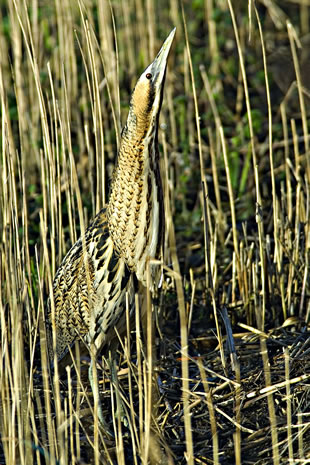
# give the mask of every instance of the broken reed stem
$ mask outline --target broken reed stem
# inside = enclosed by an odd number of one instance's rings
[[[273,458],[273,465],[280,465],[280,459],[278,441],[276,414],[273,396],[273,392],[267,393],[267,398],[269,417],[271,433],[272,450]],[[262,356],[264,370],[265,382],[266,387],[270,387],[272,383],[271,380],[270,365],[268,357],[268,352],[266,339],[262,336],[260,339],[261,354]]]
[[[293,449],[292,426],[292,403],[290,385],[290,356],[289,351],[286,347],[284,350],[285,366],[285,379],[287,383],[286,386],[286,404],[287,426],[287,433],[288,453],[288,458],[290,463],[293,463]]]
[[[147,373],[146,371],[145,400],[145,411],[144,420],[145,424],[144,429],[144,440],[143,444],[144,454],[143,453],[144,463],[148,462],[150,453],[151,429],[151,425],[153,409],[153,379],[154,375],[153,371],[154,365],[153,355],[154,357],[153,343],[154,339],[153,334],[153,322],[151,298],[150,288],[151,284],[150,262],[148,259],[147,266],[147,286],[143,296],[142,294],[143,303],[142,301],[142,320],[146,321],[146,348],[147,356],[146,365]],[[145,311],[147,315],[143,315]]]
[[[281,264],[279,254],[279,246],[278,228],[277,205],[276,186],[275,182],[274,165],[273,153],[272,140],[273,135],[272,128],[272,114],[269,85],[267,64],[263,33],[259,16],[256,6],[254,5],[259,30],[262,49],[263,60],[264,68],[265,84],[267,101],[268,117],[268,132],[269,154],[270,168],[272,191],[273,217],[273,223],[274,231],[273,229],[274,245],[274,261],[277,267],[279,273],[281,269]]]
[[[206,395],[206,401],[209,413],[212,439],[213,449],[213,461],[214,465],[220,465],[219,456],[219,443],[217,429],[216,419],[213,402],[212,395],[210,390],[208,381],[206,377],[204,368],[202,362],[200,358],[198,358],[197,362],[199,369],[200,374]]]
[[[189,397],[190,390],[189,385],[188,347],[188,334],[187,329],[188,325],[186,312],[184,292],[181,273],[176,248],[176,241],[169,200],[169,196],[165,196],[165,205],[166,223],[168,227],[168,233],[169,247],[172,263],[172,267],[174,272],[173,276],[175,283],[177,293],[178,309],[180,317],[181,350],[182,362],[181,361],[182,370],[182,396],[184,412],[184,420],[186,444],[186,460],[189,465],[194,465],[193,438],[191,424]],[[167,148],[164,134],[163,136],[163,146],[165,163],[167,163]],[[166,189],[169,185],[168,178],[168,169],[165,169],[166,177],[165,175]]]
[[[235,373],[237,385],[235,385],[235,402],[236,422],[238,425],[242,424],[241,409],[241,382],[240,365],[239,360],[235,365]],[[234,439],[235,459],[236,465],[241,465],[242,461],[241,452],[241,429],[237,427],[234,434]]]
[[[266,302],[266,293],[265,270],[265,261],[264,242],[263,219],[263,214],[262,210],[260,193],[259,188],[256,193],[257,194],[256,215],[256,220],[258,233],[259,243],[259,254],[261,282],[261,291],[260,293],[262,301],[262,306],[257,302],[255,306],[255,310],[257,323],[258,328],[262,331],[264,331],[265,322]],[[259,186],[258,171],[258,166],[255,166],[255,172],[256,186]],[[256,291],[260,290],[258,287]]]
[[[240,265],[240,258],[238,242],[237,222],[236,219],[235,206],[234,197],[231,179],[228,159],[225,139],[222,125],[219,129],[222,148],[224,162],[226,174],[226,178],[228,190],[230,206],[231,214],[232,229],[234,248],[234,252],[236,256],[237,266],[237,271],[240,290],[242,290],[242,279]]]

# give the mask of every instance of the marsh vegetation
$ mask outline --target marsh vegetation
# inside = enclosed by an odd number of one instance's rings
[[[310,5],[301,0],[277,2],[269,1],[195,0],[191,2],[138,0],[86,1],[55,0],[50,2],[13,0],[0,2],[0,97],[1,101],[0,204],[0,305],[1,331],[0,396],[0,464],[81,464],[85,463],[154,464],[308,464],[310,459],[309,385],[310,239],[309,38]],[[44,317],[52,280],[60,263],[85,226],[107,200],[121,129],[126,119],[130,93],[141,71],[153,60],[161,44],[175,25],[178,29],[169,61],[159,135],[162,175],[165,192],[166,225],[164,274],[161,292],[152,303],[152,339],[146,340],[138,316],[118,346],[118,383],[111,384],[105,361],[107,350],[98,361],[101,393],[106,419],[115,435],[111,440],[99,427],[87,378],[89,359],[78,355],[79,347],[73,348],[74,364],[49,378]],[[126,406],[126,425],[116,415],[120,397]],[[148,355],[151,351],[153,363],[150,371]]]

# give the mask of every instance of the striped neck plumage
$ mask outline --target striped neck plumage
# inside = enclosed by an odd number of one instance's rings
[[[148,257],[157,257],[162,238],[163,205],[157,142],[157,129],[145,127],[141,121],[136,124],[127,124],[123,132],[121,145],[114,175],[108,209],[108,219],[110,234],[116,249],[119,254],[125,261],[130,269],[136,272],[138,279],[146,284],[145,265]]]
[[[109,230],[116,250],[125,261],[128,267],[135,272],[137,277],[142,283],[146,285],[146,262],[148,258],[157,258],[161,247],[163,236],[163,223],[164,219],[162,190],[159,169],[159,162],[157,138],[159,116],[161,108],[168,55],[175,32],[174,29],[164,43],[156,58],[141,75],[132,94],[127,122],[122,134],[122,138],[115,171],[112,182],[111,193],[107,210]]]

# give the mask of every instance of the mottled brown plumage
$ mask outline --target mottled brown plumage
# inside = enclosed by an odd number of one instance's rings
[[[132,94],[127,122],[122,134],[121,143],[112,184],[109,202],[106,209],[100,211],[86,231],[84,236],[75,243],[64,259],[55,277],[53,285],[54,306],[49,304],[47,313],[49,354],[52,362],[56,350],[57,359],[61,360],[77,338],[83,339],[88,347],[95,347],[96,353],[115,336],[115,327],[120,333],[125,324],[126,293],[128,294],[130,311],[134,310],[134,295],[137,289],[137,282],[146,287],[147,262],[148,258],[161,258],[164,218],[162,189],[159,168],[157,134],[168,54],[176,30],[173,30],[166,40],[156,58],[140,77]],[[53,325],[56,330],[56,348],[53,344],[52,329]],[[151,289],[155,286],[153,281]]]
[[[114,326],[119,330],[125,325],[124,314],[124,306],[126,291],[129,296],[129,301],[132,307],[134,291],[134,277],[125,263],[118,255],[114,247],[108,228],[106,210],[102,209],[97,215],[85,233],[84,242],[81,237],[73,246],[66,256],[55,277],[53,285],[55,312],[56,340],[56,353],[59,361],[67,354],[69,348],[77,338],[82,338],[88,343],[94,340],[97,350],[115,335]],[[53,355],[52,338],[50,338],[49,351],[53,361]],[[47,318],[52,321],[52,311],[51,307]]]

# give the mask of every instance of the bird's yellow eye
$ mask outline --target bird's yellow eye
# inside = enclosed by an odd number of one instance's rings
[[[152,78],[152,74],[151,73],[147,73],[146,76],[147,79],[151,79]]]

